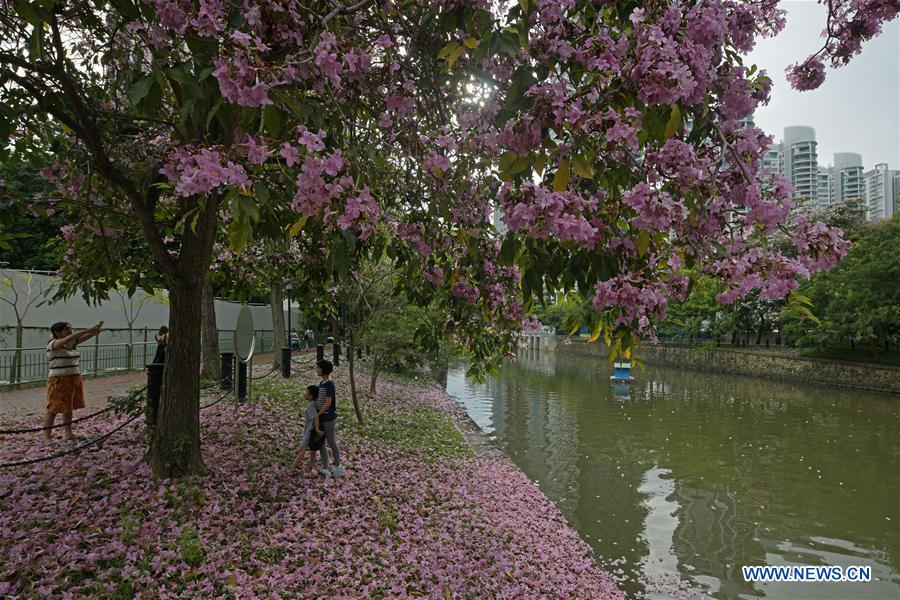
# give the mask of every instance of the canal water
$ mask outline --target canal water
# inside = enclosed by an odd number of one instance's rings
[[[719,598],[900,598],[900,398],[850,390],[648,366],[634,373],[637,381],[617,395],[610,383],[611,368],[606,361],[528,350],[502,367],[499,376],[477,385],[466,379],[464,363],[451,367],[446,387],[485,432],[545,492],[592,547],[600,563],[624,578],[620,585],[630,596],[671,597],[683,592],[686,585],[695,595]],[[742,565],[870,565],[873,579],[870,583],[745,583],[741,570]]]

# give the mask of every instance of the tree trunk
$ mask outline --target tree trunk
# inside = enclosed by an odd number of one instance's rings
[[[10,370],[10,383],[17,383],[21,381],[22,359],[23,334],[24,328],[21,321],[17,321],[15,339],[15,348],[16,348]]]
[[[274,280],[271,285],[270,295],[274,338],[273,345],[273,367],[280,368],[282,363],[281,356],[281,348],[288,346],[289,341],[286,343],[285,320],[283,302],[283,286],[281,280]]]
[[[201,310],[202,327],[201,332],[202,357],[201,376],[218,382],[221,378],[221,367],[218,343],[218,333],[215,310],[215,300],[212,282],[208,276],[204,280],[202,289]]]
[[[128,333],[129,339],[127,353],[127,370],[131,371],[134,367],[133,360],[133,322],[129,322],[128,325],[129,326]]]
[[[169,293],[170,307],[169,326],[170,332],[159,411],[150,450],[150,464],[153,474],[158,477],[174,477],[205,472],[206,468],[202,460],[200,444],[199,401],[199,356],[202,287],[199,282],[194,285],[170,286]]]
[[[354,370],[355,359],[354,342],[351,337],[348,348],[349,371],[352,403],[358,422],[361,426],[364,422],[358,400],[355,377],[355,368]]]
[[[376,392],[376,383],[377,377],[379,373],[381,364],[380,358],[377,352],[373,351],[372,365],[372,369],[370,377],[370,389],[369,391],[370,395],[374,396]]]
[[[212,258],[218,210],[218,197],[208,197],[194,227],[185,227],[180,254],[175,265],[157,260],[167,284],[170,304],[169,321],[170,339],[167,349],[159,411],[150,442],[149,461],[152,474],[156,477],[173,477],[206,473],[201,452],[199,401],[200,353],[203,288]]]
[[[333,338],[335,343],[340,343],[340,333],[339,322],[336,317],[331,317],[331,335]]]

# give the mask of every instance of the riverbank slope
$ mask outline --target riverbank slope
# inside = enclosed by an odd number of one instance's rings
[[[437,386],[397,380],[381,382],[376,398],[363,402],[366,426],[355,424],[343,367],[337,371],[339,414],[338,437],[346,470],[343,477],[323,481],[316,475],[288,470],[300,433],[301,391],[313,381],[310,372],[286,381],[272,377],[254,382],[255,403],[237,409],[224,402],[200,413],[208,477],[171,481],[153,481],[141,459],[144,448],[137,425],[125,428],[95,451],[0,473],[0,595],[85,595],[89,597],[437,597],[555,597],[622,598],[609,575],[599,569],[588,547],[535,485],[502,454],[483,447],[475,454],[459,430],[468,421],[462,409]],[[0,463],[50,453],[35,435],[0,437]],[[78,432],[92,438],[118,424],[113,420],[85,422]]]
[[[776,353],[743,348],[725,348],[668,344],[655,345],[645,342],[637,353],[638,358],[646,363],[677,367],[706,372],[725,373],[834,386],[896,394],[900,394],[900,366],[808,357],[780,355]],[[573,341],[569,343],[560,342],[556,344],[556,351],[564,354],[607,358],[609,350],[603,343],[590,344],[582,341]]]

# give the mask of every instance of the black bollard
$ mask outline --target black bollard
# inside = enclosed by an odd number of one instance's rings
[[[324,360],[324,344],[318,344],[316,347],[316,361],[319,362],[323,360]]]
[[[238,366],[238,398],[240,402],[247,402],[247,382],[248,370],[247,363],[243,361],[239,361]]]
[[[357,347],[357,357],[358,359],[362,359],[363,355],[363,351],[361,346]]]
[[[233,389],[233,373],[234,371],[233,366],[234,354],[229,352],[220,353],[221,365],[221,390],[229,390]]]
[[[145,415],[148,426],[152,427],[155,426],[159,408],[163,378],[164,363],[154,363],[146,365],[147,373],[147,405]]]
[[[290,378],[291,366],[291,348],[287,347],[282,347],[282,362],[281,369],[283,378]]]
[[[340,363],[340,344],[337,342],[333,342],[333,366],[337,367]]]

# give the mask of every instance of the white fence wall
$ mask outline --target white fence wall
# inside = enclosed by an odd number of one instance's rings
[[[109,299],[95,306],[88,305],[79,295],[51,304],[43,294],[47,289],[54,290],[54,279],[51,275],[4,269],[0,273],[0,297],[16,304],[21,314],[29,301],[41,296],[28,310],[24,322],[26,329],[22,347],[44,347],[49,337],[49,326],[56,321],[68,321],[76,328],[88,327],[103,319],[105,323],[101,343],[128,343],[126,312],[138,315],[133,324],[133,342],[143,341],[144,328],[149,329],[151,342],[153,333],[162,325],[167,325],[169,309],[165,291],[151,297],[139,289],[131,299],[117,292],[111,292]],[[15,348],[15,331],[16,319],[14,309],[6,302],[0,301],[0,348]],[[241,304],[216,299],[215,304],[217,326],[220,331],[233,331]],[[250,305],[255,329],[272,331],[272,317],[269,305]],[[300,331],[301,318],[295,306],[291,315],[292,326]]]

